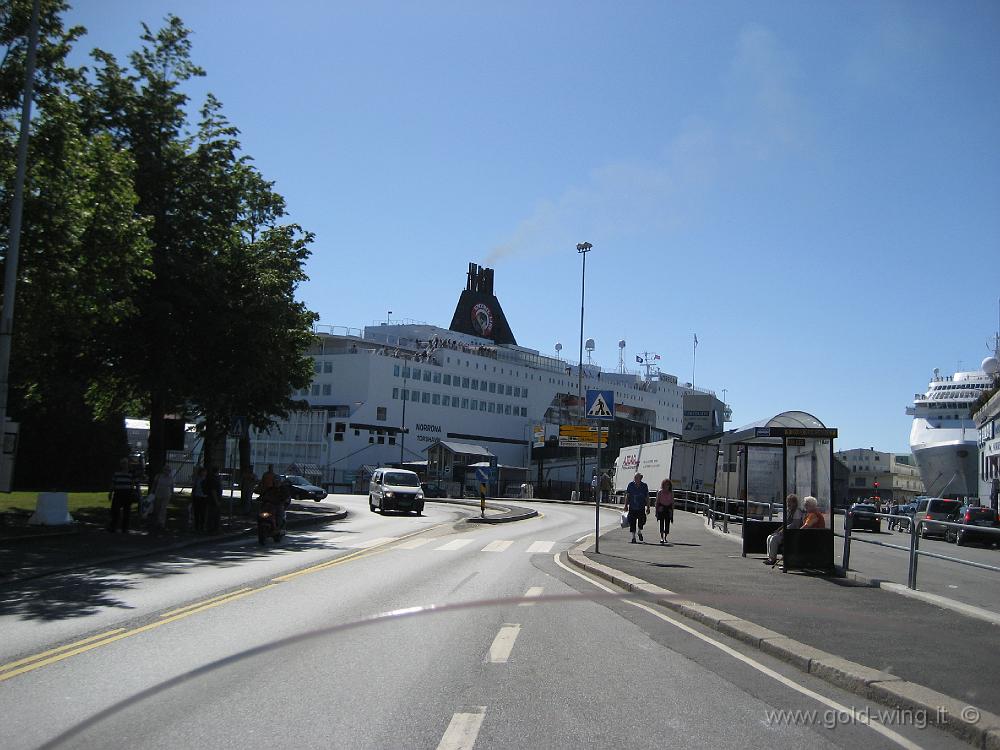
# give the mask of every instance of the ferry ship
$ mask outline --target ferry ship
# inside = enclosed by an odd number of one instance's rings
[[[295,395],[308,405],[268,431],[252,434],[252,460],[255,466],[292,467],[331,488],[352,483],[376,466],[418,463],[427,459],[426,449],[438,440],[483,448],[496,457],[496,464],[531,468],[533,453],[544,461],[545,479],[571,480],[577,469],[568,442],[559,437],[559,426],[582,422],[579,393],[598,388],[615,392],[616,418],[607,430],[609,451],[617,454],[617,446],[691,435],[684,429],[700,426],[705,435],[721,433],[731,413],[712,391],[682,383],[641,357],[646,373],[611,372],[589,363],[582,367],[518,344],[494,292],[494,270],[470,263],[466,282],[448,329],[424,323],[389,321],[359,329],[319,326],[313,351],[315,374],[313,384]],[[615,455],[607,455],[602,464],[611,465]]]
[[[974,497],[978,495],[978,431],[972,419],[970,407],[983,392],[991,387],[992,379],[984,370],[957,372],[950,376],[943,376],[935,367],[927,392],[915,394],[913,405],[906,409],[906,413],[913,416],[910,438],[911,449],[921,474],[926,494],[930,496],[950,498]]]

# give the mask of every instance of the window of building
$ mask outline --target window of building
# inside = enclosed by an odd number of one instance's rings
[[[521,387],[517,386],[518,387],[514,387],[514,396],[519,398],[521,395]]]
[[[314,396],[319,396],[320,394],[320,385],[318,384],[314,384],[312,385],[311,394]]]
[[[413,368],[412,371],[412,378],[415,380],[420,380],[421,376],[421,370],[418,368]]]
[[[393,376],[395,377],[399,377],[400,375],[401,369],[399,365],[394,365],[393,372]]]
[[[380,437],[377,437],[377,443],[380,444],[384,444],[385,440],[386,439],[382,436],[378,436]]]
[[[466,398],[462,398],[461,401],[461,408],[466,409],[468,408],[468,401],[470,401]]]
[[[478,390],[479,382],[477,379],[472,379],[471,384],[472,391],[473,390]]]
[[[443,379],[443,384],[446,385],[451,385],[451,375],[449,374],[444,374]]]
[[[314,363],[315,373],[320,375],[322,367],[320,362],[317,358]]]
[[[506,395],[511,397],[512,393],[512,386],[508,384],[507,386],[506,384]]]
[[[393,434],[388,437],[388,444],[391,445],[395,445],[396,443],[396,438]]]
[[[335,432],[340,433],[341,433],[345,432],[346,428],[346,424],[344,423],[339,422],[335,424]]]
[[[441,401],[441,397],[440,394],[436,393],[432,394],[432,404],[436,405],[440,405]]]
[[[415,401],[419,402],[420,398],[420,392],[416,390],[411,390],[410,395],[410,397],[411,401]]]
[[[322,384],[322,396],[328,396],[332,395],[332,384]]]
[[[528,391],[527,387],[523,387],[522,390],[522,397],[527,399],[528,395]]]
[[[375,442],[375,437],[371,435],[370,435],[368,439],[368,440],[370,444],[374,444]]]
[[[489,382],[489,392],[492,393],[496,393],[496,384],[493,382]]]
[[[379,421],[386,421],[387,417],[387,408],[383,406],[379,406],[376,410],[376,419]]]
[[[430,401],[430,396],[431,394],[427,392],[422,392],[421,397],[421,402],[424,403],[429,403]]]
[[[441,383],[441,373],[437,372],[433,372],[433,382],[436,383]]]
[[[323,363],[323,373],[329,374],[333,372],[332,362],[327,361]]]
[[[334,441],[337,442],[342,442],[344,438],[344,434],[342,433],[335,433],[334,436]]]
[[[463,377],[462,380],[462,387],[466,389],[470,387],[470,379],[467,377]]]
[[[489,402],[488,405],[488,412],[490,413],[494,413],[495,411],[495,406],[494,402]]]
[[[450,397],[449,395],[445,395],[443,396],[442,397],[442,404],[445,408],[446,407],[450,406]]]
[[[453,397],[452,402],[452,407],[455,408],[459,408],[460,406],[460,401],[459,397]]]
[[[399,396],[399,388],[395,386],[392,390],[392,397],[394,400],[398,400]]]
[[[410,378],[411,373],[409,368],[408,367],[404,367],[402,373],[403,378],[406,379]]]
[[[486,411],[487,402],[483,401],[479,401],[479,410],[482,411]]]
[[[510,404],[506,404],[504,408],[504,412],[506,416],[511,414],[511,406]]]
[[[354,435],[356,436],[360,436],[360,431],[359,429],[355,429],[354,431]]]
[[[432,377],[432,373],[428,370],[423,371],[423,380],[426,382],[431,382]]]
[[[499,413],[503,413],[503,406],[502,402],[496,402],[496,411],[499,415]]]

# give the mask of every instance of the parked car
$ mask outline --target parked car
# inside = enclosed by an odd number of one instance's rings
[[[425,498],[446,498],[447,494],[443,487],[428,483],[421,483],[421,488]]]
[[[874,514],[878,512],[876,507],[872,504],[856,503],[850,507],[851,517],[851,527],[853,532],[861,529],[865,529],[879,533],[881,532],[881,519]]]
[[[377,469],[372,476],[369,489],[369,505],[371,511],[383,513],[388,510],[408,512],[415,511],[417,515],[421,515],[424,507],[424,495],[418,475],[411,471],[399,469]]]
[[[985,528],[1000,529],[1000,521],[996,512],[990,508],[978,506],[963,505],[960,509],[956,523],[984,528],[982,530],[948,527],[945,536],[946,541],[953,542],[960,546],[975,541],[980,542],[988,546],[1000,545],[1000,533],[987,531]]]
[[[291,498],[295,500],[310,499],[318,502],[324,499],[327,495],[326,491],[310,482],[304,477],[297,475],[280,475],[278,478],[279,484],[287,484],[290,488]]]
[[[917,503],[914,514],[914,523],[924,521],[919,528],[922,539],[932,536],[939,536],[943,538],[947,531],[948,527],[942,524],[932,522],[937,521],[955,522],[962,505],[961,501],[938,498],[920,498]]]

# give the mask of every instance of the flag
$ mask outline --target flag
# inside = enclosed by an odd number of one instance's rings
[[[656,354],[655,356],[654,354],[654,360],[657,360],[661,359],[660,355]]]
[[[642,363],[643,361],[642,357],[636,355],[636,362],[638,363]]]
[[[698,339],[696,334],[694,334],[694,345],[695,347],[699,344]]]

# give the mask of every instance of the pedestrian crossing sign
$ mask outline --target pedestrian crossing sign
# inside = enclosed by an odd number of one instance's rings
[[[586,417],[590,419],[612,421],[614,418],[614,392],[611,390],[604,390],[588,389],[586,393]]]

